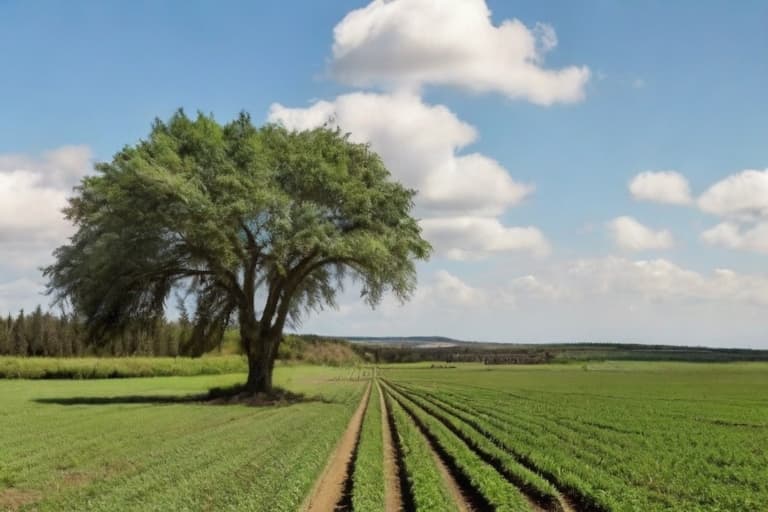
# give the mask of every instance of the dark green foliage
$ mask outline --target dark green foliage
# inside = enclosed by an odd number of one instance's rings
[[[24,356],[29,355],[29,349],[27,328],[23,310],[21,310],[16,319],[11,330],[12,349],[14,354]]]
[[[8,355],[12,353],[11,335],[11,331],[9,326],[12,325],[12,322],[8,323],[5,321],[0,321],[0,355]]]

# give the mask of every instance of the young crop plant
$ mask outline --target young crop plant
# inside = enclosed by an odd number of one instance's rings
[[[511,512],[528,511],[532,506],[520,491],[505,480],[503,476],[481,458],[458,437],[438,420],[430,415],[406,397],[389,387],[394,401],[399,403],[414,419],[434,441],[449,458],[451,462],[463,477],[494,510]]]
[[[403,456],[402,464],[405,470],[413,501],[414,508],[420,512],[458,512],[458,508],[449,491],[435,463],[434,456],[428,443],[412,420],[396,400],[387,393],[386,398],[387,407],[394,419],[395,427],[394,437],[401,449]]]
[[[394,386],[402,393],[425,411],[438,419],[455,434],[512,482],[519,487],[548,510],[562,510],[558,491],[551,483],[539,475],[520,464],[516,459],[481,432],[456,416],[450,409],[403,386]]]
[[[360,435],[353,477],[353,490],[352,503],[354,511],[366,511],[385,510],[384,465],[383,457],[384,451],[382,432],[382,412],[377,390],[372,392],[369,400]]]

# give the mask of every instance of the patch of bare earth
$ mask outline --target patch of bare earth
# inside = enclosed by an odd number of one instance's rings
[[[370,395],[372,383],[369,383],[358,407],[351,419],[345,432],[337,445],[320,477],[316,482],[314,487],[301,510],[308,512],[329,512],[334,510],[343,497],[346,481],[350,478],[349,471],[359,437],[364,415]]]
[[[385,506],[386,512],[400,512],[403,508],[403,503],[397,464],[397,456],[394,444],[392,433],[388,419],[388,413],[386,403],[381,388],[377,383],[380,404],[382,423],[382,434],[384,454]]]
[[[474,510],[469,501],[463,493],[457,481],[449,469],[447,465],[434,448],[431,443],[427,443],[430,445],[430,450],[436,465],[454,501],[461,512],[469,512]]]
[[[38,491],[20,489],[12,487],[0,490],[0,510],[7,511],[16,511],[26,505],[36,502],[42,498],[42,493]]]

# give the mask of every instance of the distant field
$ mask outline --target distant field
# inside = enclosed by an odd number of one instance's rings
[[[210,405],[183,399],[208,388],[241,382],[244,375],[69,381],[0,380],[0,510],[330,510],[328,503],[337,503],[336,510],[412,510],[441,512],[449,510],[562,511],[701,511],[764,510],[768,499],[768,363],[691,364],[681,363],[604,362],[565,365],[495,366],[460,364],[450,368],[431,368],[431,364],[389,366],[362,370],[299,366],[277,368],[277,384],[320,400],[277,406]]]

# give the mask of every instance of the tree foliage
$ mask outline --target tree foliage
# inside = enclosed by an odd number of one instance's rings
[[[167,122],[156,121],[147,139],[121,150],[111,161],[96,165],[96,174],[84,179],[64,213],[78,228],[70,243],[55,250],[56,262],[44,271],[56,300],[69,302],[85,319],[88,331],[98,339],[140,321],[150,325],[163,315],[170,295],[175,291],[193,296],[196,307],[191,323],[190,354],[201,354],[218,344],[225,329],[233,319],[239,324],[243,344],[257,381],[252,387],[270,388],[271,366],[286,322],[298,322],[305,313],[336,305],[337,294],[349,280],[359,282],[363,299],[374,307],[386,291],[405,301],[416,286],[415,260],[428,258],[430,248],[411,213],[415,193],[392,180],[380,157],[366,145],[352,143],[342,131],[323,128],[295,133],[277,125],[254,126],[246,113],[224,126],[202,113],[192,120],[180,111]]]

